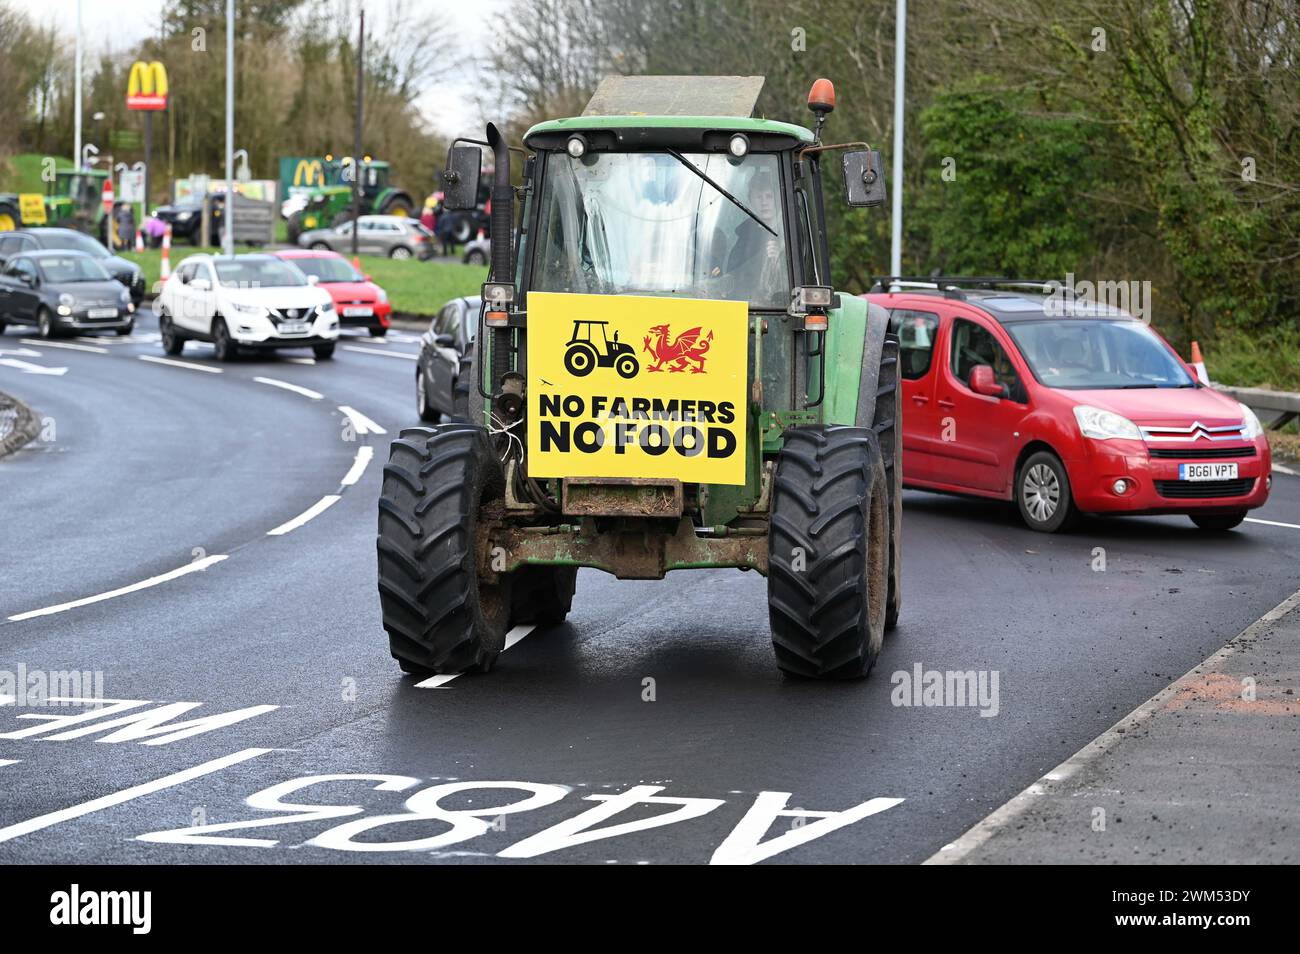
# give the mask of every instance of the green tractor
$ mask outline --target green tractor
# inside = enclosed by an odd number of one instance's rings
[[[484,140],[454,141],[442,179],[450,209],[474,204],[484,147],[493,152],[492,234],[517,238],[494,243],[469,375],[468,421],[404,429],[392,444],[384,471],[378,517],[378,585],[391,654],[408,674],[455,673],[491,669],[513,625],[557,625],[570,612],[578,567],[595,567],[625,579],[660,579],[670,570],[729,567],[764,573],[776,666],[793,677],[838,679],[866,676],[899,614],[901,555],[898,343],[881,308],[832,288],[822,173],[850,206],[878,206],[886,201],[882,158],[864,143],[825,144],[820,133],[835,100],[830,81],[818,79],[809,98],[815,128],[751,117],[762,77],[655,77],[606,78],[580,117],[541,122],[511,148],[491,123]],[[601,325],[600,360],[566,368],[579,324]],[[639,360],[619,369],[615,342],[631,346]],[[523,153],[522,186],[511,182],[511,152]]]
[[[302,232],[320,228],[333,227],[351,219],[353,206],[352,185],[348,178],[349,162],[327,156],[323,165],[326,184],[301,193],[297,204],[301,206],[287,217],[287,233],[290,242],[296,242]],[[390,184],[391,168],[389,162],[366,159],[361,166],[361,215],[381,214],[407,217],[415,213],[416,205],[409,193]]]
[[[54,180],[47,183],[43,197],[44,222],[25,221],[21,213],[20,196],[13,194],[0,194],[0,232],[30,225],[43,225],[73,228],[92,234],[98,234],[98,226],[103,216],[102,209],[103,184],[108,177],[107,172],[92,170],[56,169]]]

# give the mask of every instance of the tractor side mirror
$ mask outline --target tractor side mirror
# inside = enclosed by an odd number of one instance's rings
[[[1005,386],[997,382],[992,368],[987,365],[976,365],[971,369],[969,382],[971,390],[980,395],[1002,398],[1007,396],[1007,390]]]
[[[887,200],[883,158],[879,150],[863,150],[844,153],[842,157],[842,164],[846,202],[851,207],[873,207],[883,205]]]
[[[480,149],[475,146],[454,146],[450,149],[448,167],[442,172],[442,180],[444,196],[444,207],[449,210],[458,211],[471,210],[477,208],[482,155]]]

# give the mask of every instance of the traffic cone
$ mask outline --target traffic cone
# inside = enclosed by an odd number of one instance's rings
[[[359,273],[361,270],[361,268],[359,260],[359,256],[354,256],[352,260],[352,264],[355,270]]]
[[[142,231],[138,228],[135,233],[135,251],[139,253],[144,251],[144,244]]]
[[[165,282],[170,276],[170,272],[169,253],[171,241],[171,228],[169,225],[163,235],[161,249],[160,278],[160,282]]]
[[[482,240],[486,237],[485,234],[485,229],[481,227],[478,231],[477,236],[477,240]]]
[[[1197,341],[1191,341],[1191,363],[1197,374],[1198,378],[1202,384],[1210,384],[1208,374],[1199,345]]]

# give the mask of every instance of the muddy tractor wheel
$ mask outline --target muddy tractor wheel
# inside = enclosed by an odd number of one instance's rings
[[[902,509],[902,452],[899,392],[898,339],[889,335],[883,342],[873,417],[873,429],[877,436],[885,468],[890,504],[888,593],[886,611],[886,629],[891,630],[896,626],[901,611],[902,539],[901,525]]]
[[[377,547],[381,606],[391,652],[407,672],[457,673],[489,670],[503,648],[511,609],[511,578],[504,575],[493,583],[479,577],[476,548],[481,511],[503,498],[504,477],[484,429],[466,424],[446,424],[434,428],[405,428],[391,446],[379,503]]]
[[[787,429],[774,478],[770,539],[768,598],[772,637],[778,666],[786,673],[800,677],[833,679],[865,677],[875,663],[883,640],[888,592],[890,500],[884,463],[877,437],[871,428],[829,426]]]
[[[577,568],[565,566],[527,565],[512,574],[514,578],[511,585],[513,602],[511,624],[557,625],[563,622],[570,610],[576,587]]]

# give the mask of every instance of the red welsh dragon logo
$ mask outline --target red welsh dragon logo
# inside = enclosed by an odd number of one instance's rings
[[[681,372],[689,369],[693,373],[704,373],[705,355],[708,351],[713,337],[712,331],[702,337],[702,327],[696,327],[682,333],[670,341],[668,324],[651,327],[649,335],[645,336],[643,350],[653,356],[655,363],[648,365],[647,370],[653,372],[667,370],[671,372]]]

